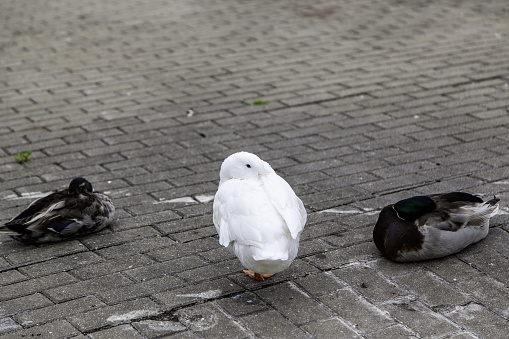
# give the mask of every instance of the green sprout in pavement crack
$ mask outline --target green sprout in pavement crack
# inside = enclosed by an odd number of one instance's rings
[[[256,100],[251,104],[256,105],[262,105],[267,104],[270,102],[267,100]]]
[[[19,163],[21,164],[29,160],[30,157],[32,153],[32,151],[30,150],[26,151],[19,151],[15,156],[15,160]]]

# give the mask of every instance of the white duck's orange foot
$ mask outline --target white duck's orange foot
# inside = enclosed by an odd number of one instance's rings
[[[255,279],[256,280],[262,281],[273,276],[275,274],[260,274],[250,270],[243,270],[244,273],[251,278]]]

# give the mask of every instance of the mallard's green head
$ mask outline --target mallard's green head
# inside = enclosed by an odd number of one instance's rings
[[[435,202],[430,198],[426,196],[416,196],[411,198],[405,199],[398,202],[393,205],[393,209],[397,212],[398,217],[405,220],[415,220],[427,213],[429,213],[435,210],[436,206]]]
[[[93,193],[93,188],[91,183],[84,178],[80,177],[77,177],[72,180],[68,188],[69,194],[84,193]]]

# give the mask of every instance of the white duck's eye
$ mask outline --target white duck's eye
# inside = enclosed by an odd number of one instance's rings
[[[250,164],[246,164],[247,169],[248,168],[251,168],[251,165]]]

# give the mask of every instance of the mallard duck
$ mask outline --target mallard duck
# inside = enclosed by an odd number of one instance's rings
[[[27,243],[43,243],[59,241],[73,236],[86,234],[98,231],[109,225],[113,218],[115,209],[109,197],[101,193],[94,193],[92,184],[84,178],[79,177],[73,179],[67,189],[61,189],[33,202],[23,211],[0,228],[1,233],[14,235],[15,239]]]
[[[254,279],[263,280],[272,276],[276,273],[288,268],[297,255],[298,251],[300,235],[306,223],[307,215],[303,204],[286,181],[276,174],[269,164],[253,154],[246,152],[240,152],[231,155],[225,159],[221,166],[219,187],[214,199],[213,208],[213,221],[219,236],[219,243],[237,256],[245,268],[244,273]]]
[[[499,199],[495,198],[485,202],[479,197],[468,193],[458,192],[425,196],[417,196],[403,200],[383,208],[380,213],[373,232],[373,236],[375,244],[382,254],[388,259],[399,262],[425,260],[441,257],[458,252],[471,244],[479,241],[487,236],[489,229],[489,219],[497,214]]]

